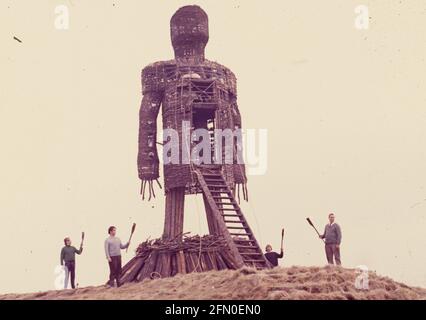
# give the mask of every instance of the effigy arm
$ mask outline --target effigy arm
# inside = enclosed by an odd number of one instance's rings
[[[162,100],[162,96],[161,92],[150,91],[145,93],[143,97],[140,109],[139,116],[138,163],[138,175],[142,182],[141,185],[141,191],[142,199],[145,199],[145,190],[148,189],[149,197],[148,202],[153,197],[155,197],[153,182],[156,181],[161,189],[161,185],[158,180],[159,176],[159,159],[157,149],[157,119]]]

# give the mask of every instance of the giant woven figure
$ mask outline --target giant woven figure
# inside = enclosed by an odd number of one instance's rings
[[[237,104],[236,78],[232,71],[217,63],[205,59],[205,48],[209,39],[208,16],[199,6],[186,6],[179,9],[171,19],[171,38],[175,56],[174,60],[156,62],[144,68],[142,72],[142,88],[143,98],[140,111],[138,170],[142,185],[141,190],[143,198],[154,196],[154,183],[159,177],[159,157],[157,151],[157,132],[157,116],[162,107],[163,129],[174,129],[181,136],[186,129],[184,124],[188,122],[190,131],[202,128],[209,131],[213,142],[215,129],[229,129],[233,130],[241,128],[241,119]],[[241,185],[243,196],[247,201],[246,175],[244,165],[237,163],[236,156],[240,150],[237,146],[232,150],[234,157],[233,162],[224,164],[207,163],[199,164],[191,160],[190,163],[164,164],[164,182],[166,201],[163,241],[178,239],[182,237],[184,216],[184,200],[187,195],[201,193],[203,197],[210,235],[219,237],[224,240],[237,268],[246,265],[262,268],[269,266],[239,206],[239,191]],[[181,159],[185,151],[185,142],[181,140],[178,147]],[[217,159],[224,156],[225,151],[217,152],[212,146],[212,155]],[[189,150],[194,147],[194,143],[190,142]]]

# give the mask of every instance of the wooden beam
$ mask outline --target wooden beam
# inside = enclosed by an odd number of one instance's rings
[[[165,218],[164,224],[163,239],[173,239],[177,236],[183,233],[184,215],[184,210],[185,188],[175,188],[168,191],[166,195]]]
[[[217,223],[209,203],[204,193],[203,195],[203,200],[205,208],[207,219],[208,224],[209,232],[211,235],[219,235],[219,229],[217,225]]]
[[[244,262],[226,226],[213,198],[201,173],[197,168],[195,171],[200,185],[204,193],[216,220],[220,232],[224,237],[233,256],[234,256],[236,267],[240,268],[244,266]]]

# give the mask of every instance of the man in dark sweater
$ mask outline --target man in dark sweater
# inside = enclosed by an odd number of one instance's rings
[[[274,268],[278,266],[278,259],[283,258],[283,250],[282,248],[280,254],[277,253],[272,251],[272,246],[268,244],[265,249],[266,251],[265,256],[266,258]]]
[[[75,247],[71,246],[71,242],[70,238],[66,237],[64,241],[65,246],[62,248],[60,256],[60,262],[62,266],[65,265],[66,269],[66,274],[64,284],[64,289],[67,289],[68,285],[68,280],[70,276],[72,290],[73,289],[75,289],[75,254],[81,255],[83,248],[81,243],[80,248],[78,251]]]
[[[325,239],[325,250],[328,264],[334,265],[333,256],[335,261],[336,265],[341,265],[340,250],[340,246],[342,234],[340,227],[335,221],[335,217],[333,213],[330,213],[328,217],[330,222],[325,227],[324,234],[320,235],[320,239]]]

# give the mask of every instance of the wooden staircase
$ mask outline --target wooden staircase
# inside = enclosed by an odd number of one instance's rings
[[[235,198],[233,193],[227,184],[221,172],[220,167],[214,168],[206,168],[200,167],[195,170],[200,186],[207,201],[217,221],[218,229],[218,233],[224,236],[228,243],[230,249],[234,256],[239,268],[244,265],[261,269],[270,268],[270,264],[266,259],[242,211]]]

